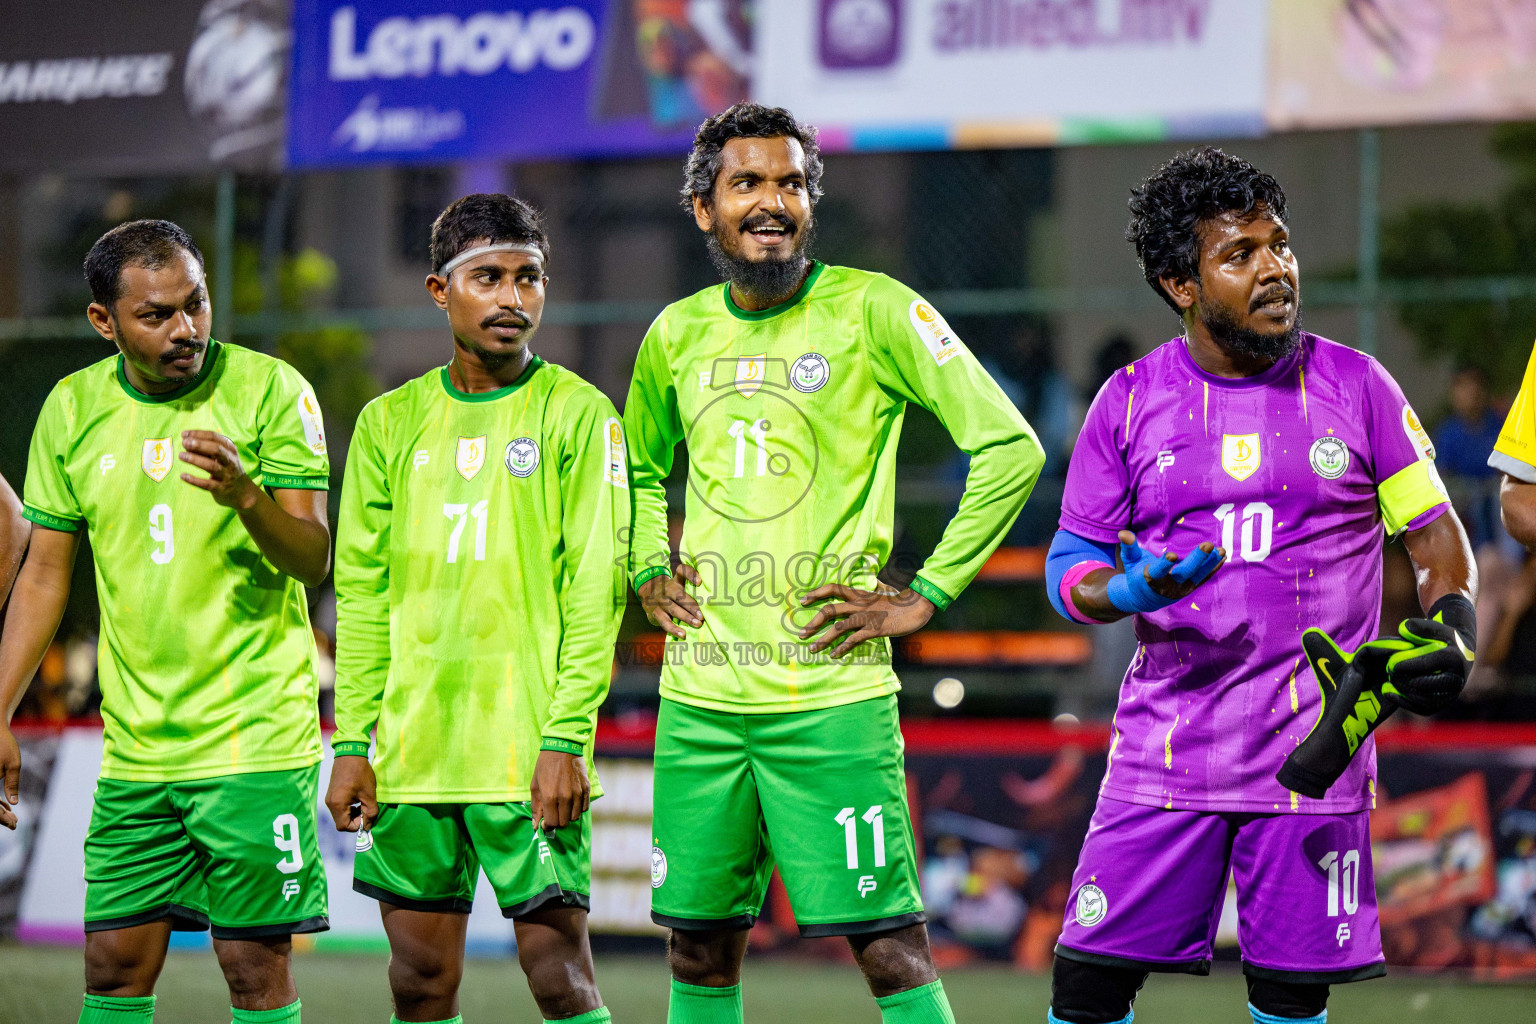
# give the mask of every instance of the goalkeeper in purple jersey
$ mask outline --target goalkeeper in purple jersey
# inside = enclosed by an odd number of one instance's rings
[[[1229,872],[1237,886],[1240,942],[1254,1021],[1325,1021],[1329,985],[1383,975],[1367,818],[1375,796],[1375,755],[1369,732],[1399,706],[1427,715],[1455,698],[1465,681],[1475,644],[1474,572],[1467,540],[1435,472],[1431,442],[1391,376],[1368,355],[1299,330],[1299,267],[1289,241],[1285,193],[1273,178],[1217,149],[1178,155],[1133,191],[1128,233],[1149,284],[1181,318],[1183,333],[1115,374],[1100,390],[1074,451],[1046,579],[1051,601],[1063,615],[1086,624],[1134,616],[1140,646],[1122,684],[1106,774],[1079,863],[1056,959],[1050,1021],[1090,1024],[1131,1021],[1131,1002],[1150,971],[1206,974]],[[1414,564],[1425,617],[1406,620],[1391,640],[1376,640],[1382,583],[1382,544],[1400,536]]]

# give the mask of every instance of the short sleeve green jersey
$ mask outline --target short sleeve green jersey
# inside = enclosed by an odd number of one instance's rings
[[[891,553],[897,441],[909,401],[933,411],[971,461],[964,496],[941,541],[910,586],[942,608],[970,582],[1015,521],[1043,465],[1043,453],[1030,426],[934,309],[914,292],[884,275],[816,263],[798,294],[780,306],[752,313],[736,307],[726,285],[706,289],[663,310],[641,345],[625,411],[636,507],[629,571],[635,588],[669,568],[665,480],[679,442],[686,441],[689,461],[681,558],[700,572],[704,624],[684,641],[668,640],[660,691],[671,700],[727,712],[760,713],[821,709],[897,691],[887,640],[869,641],[839,660],[811,651],[797,634],[815,612],[799,603],[806,591],[828,582],[872,590]]]
[[[371,402],[360,415],[347,460],[337,547],[338,646],[334,748],[339,753],[366,754],[370,730],[376,733],[374,761],[380,800],[405,803],[525,801],[540,748],[590,755],[595,718],[611,678],[614,642],[625,597],[624,563],[630,504],[622,426],[612,405],[597,389],[559,366],[536,360],[517,382],[494,392],[469,394],[456,390],[443,367]]]
[[[312,390],[298,372],[280,360],[240,347],[211,341],[199,377],[173,394],[151,397],[131,388],[119,356],[98,362],[59,381],[45,402],[32,438],[25,488],[25,516],[38,526],[65,531],[89,530],[101,615],[98,667],[105,732],[102,777],[130,781],[177,781],[306,767],[320,759],[315,651],[303,586],[268,562],[235,513],[180,478],[181,471],[202,472],[178,460],[182,430],[212,430],[233,440],[248,476],[268,489],[327,489],[329,469],[322,420]]]

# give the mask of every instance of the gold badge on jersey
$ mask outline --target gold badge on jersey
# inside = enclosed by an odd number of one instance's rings
[[[484,465],[486,449],[486,434],[474,438],[459,437],[456,455],[456,469],[465,480],[472,480]]]
[[[170,470],[172,462],[172,446],[170,437],[154,439],[146,439],[143,444],[141,465],[145,473],[156,482],[163,480]]]
[[[1223,470],[1236,480],[1241,481],[1245,480],[1256,472],[1261,463],[1260,437],[1258,433],[1240,435],[1224,434],[1222,441],[1221,463]]]
[[[738,358],[735,385],[736,390],[745,397],[751,397],[760,389],[765,375],[766,353],[752,356],[743,356]]]

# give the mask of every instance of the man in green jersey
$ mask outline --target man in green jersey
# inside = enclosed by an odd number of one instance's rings
[[[812,262],[807,255],[822,168],[814,132],[780,109],[743,103],[703,123],[687,166],[684,198],[726,282],[667,307],[653,324],[639,351],[625,413],[636,502],[631,577],[650,619],[669,634],[656,743],[652,917],[671,929],[671,1024],[741,1022],[739,978],[747,932],[760,910],[775,860],[804,936],[845,935],[888,1024],[953,1021],[929,952],[908,808],[888,637],[912,633],[967,586],[1019,514],[1044,461],[1031,428],[929,304],[890,277]],[[897,438],[909,401],[933,411],[971,461],[964,497],[936,550],[906,587],[879,578],[891,552]],[[680,565],[670,569],[664,480],[682,440],[688,444],[688,486]]]
[[[98,668],[105,731],[102,767],[85,847],[86,995],[81,1024],[123,1024],[153,1020],[154,987],[172,930],[212,929],[214,949],[229,986],[235,1021],[297,1024],[301,1010],[290,969],[291,935],[328,928],[325,881],[315,831],[320,748],[316,656],[303,587],[321,583],[329,569],[328,463],[321,417],[311,389],[295,370],[275,358],[209,339],[210,308],[201,253],[182,229],[166,221],[134,221],[102,235],[86,258],[90,322],[120,353],[60,380],[46,400],[33,435],[23,495],[33,534],[0,642],[0,702],[8,719],[62,618],[81,537],[90,534],[101,616]],[[12,776],[21,760],[10,729],[0,727],[0,767]],[[15,826],[11,811],[0,806],[0,823]]]
[[[539,217],[525,202],[505,195],[476,194],[452,203],[433,224],[428,292],[447,315],[454,344],[451,362],[369,403],[358,420],[347,463],[337,549],[338,637],[335,760],[327,801],[340,831],[359,831],[353,888],[378,899],[392,951],[389,976],[397,1021],[456,1021],[468,915],[481,868],[491,882],[503,915],[513,920],[520,963],[544,1018],[582,1024],[609,1021],[595,982],[587,930],[591,853],[589,801],[602,793],[591,762],[595,715],[607,691],[625,588],[623,533],[630,527],[630,500],[622,426],[611,404],[596,388],[530,350],[545,301],[549,244]]]

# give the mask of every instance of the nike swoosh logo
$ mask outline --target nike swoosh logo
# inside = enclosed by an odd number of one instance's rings
[[[1458,631],[1452,630],[1456,645],[1467,662],[1470,663],[1474,661],[1474,655],[1472,651],[1468,650]]]
[[[1324,658],[1319,660],[1317,665],[1319,673],[1321,672],[1330,685],[1335,685],[1329,667],[1330,659]]]

